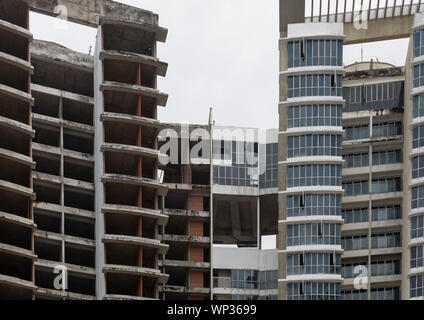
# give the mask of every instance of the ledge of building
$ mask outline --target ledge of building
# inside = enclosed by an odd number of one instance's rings
[[[102,240],[103,243],[115,243],[132,245],[137,246],[147,247],[157,249],[159,254],[164,254],[168,251],[169,245],[163,244],[160,240],[138,237],[121,235],[117,235],[105,234]]]
[[[56,268],[58,266],[65,266],[70,273],[81,275],[82,277],[91,278],[95,278],[96,274],[96,270],[94,268],[66,263],[59,262],[41,259],[37,259],[34,264],[37,269],[51,270]]]
[[[0,19],[0,29],[14,34],[21,37],[28,39],[30,41],[32,41],[33,37],[32,33],[28,30],[19,26],[6,21]]]
[[[26,165],[30,166],[33,170],[34,169],[36,164],[35,163],[32,158],[16,152],[0,148],[0,157]]]
[[[0,181],[0,189],[2,189],[31,198],[33,200],[35,200],[35,194],[33,191],[33,189],[29,188],[16,184],[7,181],[1,180]]]
[[[63,98],[79,102],[90,105],[94,105],[94,98],[92,97],[87,96],[70,92],[57,89],[48,87],[41,85],[33,83],[31,83],[31,91]]]
[[[191,294],[195,294],[206,295],[210,294],[210,289],[208,288],[198,288],[182,286],[166,285],[165,284],[164,288],[162,287],[159,289],[163,292],[172,293]]]
[[[26,249],[25,249],[11,245],[0,243],[0,252],[4,252],[10,254],[15,255],[33,260],[35,260],[37,259],[37,255],[33,253],[33,251]]]
[[[115,265],[107,264],[102,269],[103,273],[112,273],[127,274],[138,275],[151,278],[156,278],[159,282],[160,283],[166,283],[170,275],[162,273],[161,272],[160,270],[142,267],[129,266],[119,265]]]
[[[104,174],[101,180],[104,183],[116,183],[141,186],[157,189],[159,195],[166,196],[168,188],[164,185],[160,183],[156,180],[145,178],[125,175],[115,174]]]
[[[47,212],[59,213],[63,212],[66,214],[71,215],[77,217],[92,219],[94,223],[94,221],[96,217],[94,212],[86,210],[57,205],[43,202],[34,202],[33,206],[35,210]]]
[[[76,300],[94,300],[97,298],[94,296],[76,293],[65,291],[52,289],[42,288],[38,287],[36,291],[36,295],[42,296],[44,297],[61,299]]]
[[[149,127],[154,129],[158,129],[162,126],[158,120],[150,118],[136,116],[132,115],[116,113],[107,112],[103,112],[100,117],[101,121],[106,122],[112,122],[127,123],[131,124],[142,125],[145,127]]]
[[[172,242],[189,243],[199,247],[209,246],[210,244],[210,238],[208,237],[193,236],[183,235],[177,235],[165,234],[162,238],[162,240],[168,242]]]
[[[105,214],[107,213],[118,214],[131,215],[144,217],[153,219],[157,219],[159,225],[166,225],[168,218],[165,214],[161,214],[161,211],[159,210],[144,208],[130,206],[118,205],[108,204],[104,204],[101,211]]]
[[[74,51],[56,43],[48,41],[38,40],[34,40],[31,45],[31,57],[45,61],[49,63],[53,63],[80,70],[90,72],[94,72],[94,60],[93,56],[86,54]]]
[[[131,62],[148,65],[156,68],[157,74],[161,76],[166,76],[167,69],[169,64],[162,62],[157,58],[150,56],[134,53],[128,52],[124,52],[112,50],[104,50],[100,52],[100,60],[115,60],[122,61]]]
[[[127,300],[144,301],[157,300],[157,299],[142,297],[132,296],[124,295],[108,294],[103,297],[103,300],[120,300],[122,301]]]
[[[34,236],[41,239],[61,242],[62,241],[76,245],[89,248],[90,250],[95,249],[96,244],[94,240],[87,239],[78,237],[60,234],[39,230],[34,231]]]
[[[169,216],[173,216],[186,217],[202,219],[202,220],[211,218],[210,217],[210,213],[207,211],[194,211],[188,210],[172,209],[168,209],[168,208],[163,210],[163,213]]]
[[[156,99],[157,105],[165,107],[168,99],[168,95],[160,92],[159,90],[143,86],[123,83],[110,81],[106,81],[99,87],[103,91],[114,91],[121,92],[138,95],[142,95]]]
[[[144,156],[150,158],[157,159],[160,155],[159,150],[152,149],[144,147],[140,147],[131,145],[127,145],[112,143],[103,143],[101,146],[101,152],[107,152],[122,153],[127,154]],[[162,155],[165,156],[167,155]]]
[[[2,61],[10,65],[12,65],[23,70],[27,71],[32,74],[34,70],[34,68],[31,64],[31,63],[27,61],[14,56],[3,52],[0,52],[0,61]]]
[[[159,260],[159,266],[165,265],[163,266],[168,267],[178,267],[191,269],[208,271],[210,267],[210,263],[208,262],[195,262],[191,261],[175,260],[166,260],[163,264],[163,260]]]
[[[24,280],[14,277],[1,274],[0,275],[0,283],[15,287],[20,287],[18,288],[26,289],[30,290],[35,291],[37,287],[35,286],[33,282],[25,280]]]

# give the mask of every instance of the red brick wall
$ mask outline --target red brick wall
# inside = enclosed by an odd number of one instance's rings
[[[195,262],[204,262],[204,249],[201,247],[190,247],[189,249],[190,261]]]
[[[205,287],[204,286],[204,283],[203,272],[194,271],[190,271],[190,275],[189,273],[190,279],[190,287],[201,288]]]
[[[203,211],[203,197],[194,196],[190,196],[189,201],[189,210],[194,211]]]
[[[194,221],[190,221],[189,224],[189,231],[190,229],[189,235],[192,236],[197,236],[202,237],[204,236],[203,223],[204,222]]]

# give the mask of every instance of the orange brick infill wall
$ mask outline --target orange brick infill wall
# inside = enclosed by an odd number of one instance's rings
[[[193,262],[204,262],[204,248],[200,247],[190,247],[189,250],[190,261]]]
[[[190,271],[189,275],[190,277],[190,287],[199,288],[203,288],[204,286],[204,277],[203,272],[195,271]]]
[[[189,234],[190,236],[194,236],[203,237],[204,236],[203,223],[204,222],[194,221],[190,221],[189,224]]]
[[[194,211],[202,211],[204,210],[203,205],[203,197],[194,196],[190,196],[189,201],[189,210]]]

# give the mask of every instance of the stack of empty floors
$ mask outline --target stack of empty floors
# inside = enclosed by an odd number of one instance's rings
[[[168,182],[169,189],[165,204],[165,212],[169,217],[169,221],[165,229],[164,240],[170,247],[163,263],[164,269],[170,276],[168,283],[164,288],[166,300],[201,300],[208,299],[210,294],[210,239],[209,235],[210,221],[209,203],[210,195],[210,189],[208,185],[200,185],[192,184],[192,167],[188,167],[187,171],[182,176],[187,179],[179,179],[172,181],[175,183],[169,183],[172,178],[165,174],[165,182]],[[187,184],[177,183],[179,181],[184,181],[188,182]]]
[[[166,194],[167,188],[158,181],[157,170],[159,154],[157,147],[157,136],[160,125],[157,119],[157,106],[166,106],[167,96],[157,90],[157,75],[165,76],[167,65],[156,58],[156,41],[165,41],[167,31],[157,26],[157,16],[145,11],[140,21],[121,21],[110,18],[100,17],[95,56],[95,109],[96,133],[95,146],[96,168],[95,177],[96,187],[97,237],[97,295],[99,299],[159,299],[159,286],[167,281],[168,275],[161,272],[157,261],[169,248],[160,241],[159,231],[167,222],[168,217],[159,210],[159,199]]]
[[[34,231],[36,227],[33,220],[32,203],[35,197],[32,186],[32,170],[34,166],[31,148],[31,140],[34,134],[31,124],[31,107],[33,103],[30,87],[30,77],[33,70],[29,53],[32,36],[28,29],[29,12],[27,5],[19,1],[8,1],[0,0],[0,137],[0,282],[0,299],[33,299],[35,290],[34,279],[34,261],[37,257],[34,253]]]
[[[33,112],[33,125],[36,132],[33,144],[33,150],[36,166],[33,174],[34,184],[37,200],[34,205],[34,218],[38,229],[35,233],[35,251],[38,256],[35,266],[35,282],[38,287],[35,299],[95,299],[95,240],[94,185],[94,168],[93,145],[94,136],[93,119],[93,58],[67,49],[53,43],[34,41],[31,52],[35,70],[32,81],[32,91],[35,101]],[[62,265],[67,268],[68,284],[63,286],[53,285]]]

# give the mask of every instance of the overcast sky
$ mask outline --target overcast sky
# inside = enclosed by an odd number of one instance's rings
[[[158,89],[169,94],[168,106],[159,112],[159,120],[166,122],[185,122],[206,123],[210,107],[214,107],[214,118],[217,124],[267,128],[278,127],[278,74],[279,0],[273,0],[134,0],[122,0],[121,2],[146,9],[159,14],[160,25],[169,30],[167,42],[159,45],[158,55],[160,59],[169,63],[168,76],[159,79]],[[94,46],[96,30],[74,24],[68,24],[67,30],[57,29],[52,19],[38,14],[31,14],[31,29],[35,38],[54,41],[74,50],[88,53],[90,45]],[[373,44],[349,46],[345,47],[345,65],[361,60],[361,46],[365,60],[372,58],[398,65],[404,65],[407,40],[396,40],[377,45]]]
[[[207,123],[210,106],[214,108],[214,118],[217,124],[265,128],[276,128],[278,124],[278,72],[279,0],[122,0],[121,2],[155,12],[159,15],[160,25],[169,30],[167,42],[158,46],[158,58],[169,63],[168,76],[159,79],[158,90],[169,94],[168,106],[160,110],[158,119],[163,122],[182,122]],[[50,40],[77,51],[88,53],[95,40],[97,30],[69,23],[66,30],[57,27],[52,18],[31,13],[31,30],[36,39]],[[364,60],[377,59],[397,65],[405,65],[407,39],[371,44],[346,46],[344,57],[346,65],[360,60],[362,47]],[[275,247],[273,240],[266,243],[266,247]]]

